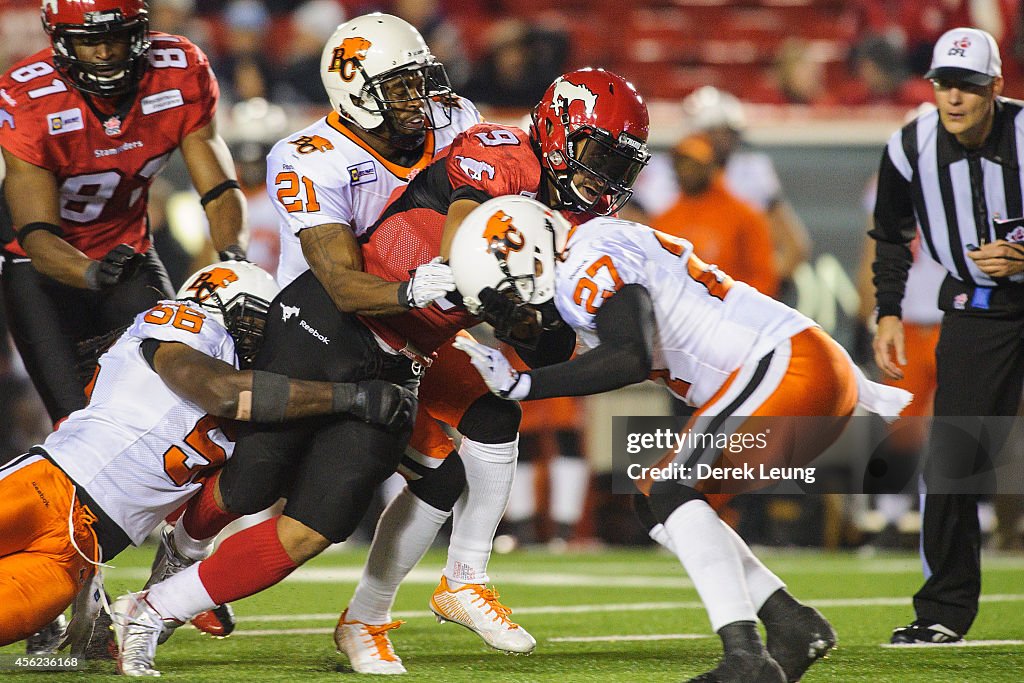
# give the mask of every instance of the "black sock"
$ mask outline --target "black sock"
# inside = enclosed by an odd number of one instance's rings
[[[783,622],[798,613],[799,609],[802,605],[791,595],[784,588],[780,588],[767,599],[759,611],[758,616],[761,621],[766,624]]]

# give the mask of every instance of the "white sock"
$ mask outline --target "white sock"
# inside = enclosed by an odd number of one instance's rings
[[[785,587],[785,583],[762,563],[753,553],[746,543],[729,525],[722,521],[721,523],[726,529],[732,540],[737,551],[742,559],[748,594],[755,611],[759,611],[769,597],[778,590]]]
[[[552,460],[549,467],[551,490],[551,516],[553,521],[559,524],[574,525],[581,519],[589,481],[589,471],[586,463],[582,458],[559,456]]]
[[[172,536],[175,547],[181,555],[194,560],[201,560],[206,558],[212,551],[214,538],[204,539],[196,539],[189,535],[185,528],[185,525],[179,521],[173,528]]]
[[[716,632],[725,625],[738,621],[758,621],[747,590],[743,562],[732,540],[714,510],[704,500],[691,500],[674,510],[664,524],[676,553],[694,584],[708,613],[712,629]]]
[[[379,519],[365,567],[348,609],[348,619],[371,624],[385,624],[391,621],[390,611],[401,582],[422,558],[440,529],[451,513],[439,510],[421,500],[406,487],[392,500]]]
[[[216,603],[211,598],[199,576],[199,567],[201,563],[197,563],[154,585],[149,589],[147,598],[151,606],[164,618],[172,618],[184,622],[198,614],[216,607]]]
[[[396,472],[383,482],[380,486],[378,491],[385,507],[391,503],[397,495],[399,495],[406,486],[406,480],[402,475]]]
[[[508,522],[518,522],[531,518],[536,512],[536,501],[535,482],[536,466],[531,462],[518,462],[516,466],[515,475],[504,517]]]
[[[465,468],[467,481],[466,489],[455,505],[453,527],[444,575],[454,587],[470,583],[487,583],[489,579],[486,571],[495,532],[507,505],[514,478],[518,448],[518,436],[515,441],[498,444],[483,444],[463,437],[459,452]]]
[[[658,523],[649,530],[649,536],[656,542],[670,551],[675,555],[675,549],[672,543],[672,541],[664,524]]]

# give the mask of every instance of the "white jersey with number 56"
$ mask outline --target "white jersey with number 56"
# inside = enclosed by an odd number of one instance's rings
[[[220,431],[220,421],[171,391],[147,362],[140,348],[146,339],[183,343],[212,357],[235,365],[235,344],[226,329],[191,302],[164,301],[136,317],[133,324],[99,360],[97,373],[88,387],[89,405],[71,414],[42,445],[49,455],[76,484],[82,487],[135,544],[141,543],[163,518],[191,497],[202,485],[195,480],[207,469],[218,467],[233,453],[233,443]]]
[[[581,342],[592,348],[598,344],[594,318],[603,301],[628,284],[640,284],[648,290],[653,303],[656,322],[652,379],[661,379],[674,394],[696,406],[706,404],[733,371],[749,360],[762,357],[781,342],[816,324],[809,318],[701,261],[694,253],[689,242],[642,225],[613,218],[595,218],[573,229],[556,272],[556,305],[563,319],[578,332]]]
[[[377,153],[345,126],[338,113],[333,113],[276,143],[267,158],[267,190],[279,214],[281,243],[277,280],[283,288],[309,267],[303,255],[298,235],[301,230],[327,224],[347,224],[358,237],[375,222],[397,189],[405,186],[411,177],[445,152],[458,134],[481,121],[480,114],[469,100],[460,99],[451,107],[451,124],[434,131],[428,131],[422,156],[409,166],[392,163]],[[445,116],[438,103],[431,102],[432,120],[439,121]]]

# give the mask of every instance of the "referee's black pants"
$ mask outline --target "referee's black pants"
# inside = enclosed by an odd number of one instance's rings
[[[913,598],[917,618],[943,625],[962,635],[968,631],[977,614],[981,585],[980,551],[981,535],[978,518],[978,492],[950,494],[949,477],[944,476],[940,485],[936,467],[968,474],[989,468],[1006,441],[1012,416],[1016,415],[1024,384],[1024,312],[1002,313],[946,310],[937,347],[937,386],[934,411],[936,417],[929,444],[929,461],[925,469],[925,495],[923,501],[922,551],[924,556],[926,581]],[[941,416],[998,417],[994,420],[967,420],[966,424],[974,423],[973,433],[985,435],[980,441],[953,438]],[[933,479],[932,490],[943,489],[942,493],[926,493]],[[948,424],[964,425],[965,421],[955,420]]]

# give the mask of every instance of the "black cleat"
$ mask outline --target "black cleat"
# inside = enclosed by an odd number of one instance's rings
[[[933,645],[954,643],[962,640],[963,636],[940,624],[933,623],[929,620],[918,619],[907,626],[894,629],[890,642],[894,645]]]
[[[56,619],[45,626],[26,640],[26,655],[33,656],[41,656],[50,655],[56,652],[58,644],[62,637],[67,624],[65,617],[62,613]]]
[[[760,653],[756,653],[743,650],[735,650],[725,654],[717,667],[713,670],[691,679],[687,683],[786,683],[785,674],[781,667],[769,654],[766,650],[762,649]]]
[[[808,668],[817,660],[825,657],[836,644],[837,636],[831,625],[823,615],[812,607],[801,605],[798,611],[785,621],[766,623],[767,641],[768,652],[781,666],[789,683],[799,681]]]

